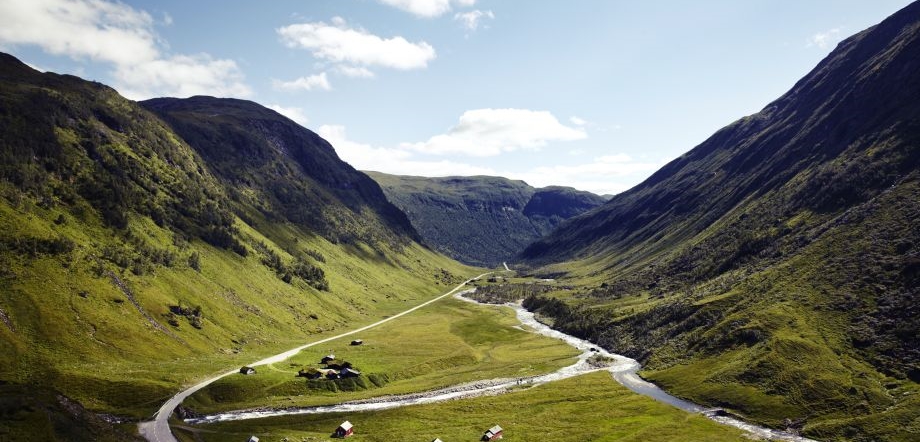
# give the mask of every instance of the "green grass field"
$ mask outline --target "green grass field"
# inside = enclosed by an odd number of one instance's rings
[[[17,256],[7,253],[0,256],[0,309],[11,322],[0,325],[0,379],[16,384],[49,386],[82,403],[91,410],[147,419],[168,397],[205,377],[326,337],[366,325],[442,294],[464,279],[484,271],[461,265],[414,243],[395,251],[378,244],[376,249],[360,243],[341,246],[308,234],[296,226],[253,219],[259,230],[237,219],[236,224],[250,245],[262,243],[290,261],[290,252],[312,251],[325,257],[325,262],[316,263],[325,270],[331,290],[319,291],[296,279],[289,285],[259,261],[262,257],[252,252],[246,257],[196,241],[183,241],[144,217],[132,217],[125,233],[113,235],[97,221],[78,220],[64,210],[42,207],[25,197],[18,207],[0,203],[0,221],[7,227],[2,238],[68,238],[76,244],[69,253]],[[155,265],[139,274],[121,269],[100,258],[110,248],[139,261],[138,245],[175,254],[176,260],[171,266]],[[200,330],[180,316],[176,325],[169,324],[170,305],[200,306],[203,313]],[[137,305],[113,282],[113,273],[128,287]],[[185,261],[194,253],[199,255],[200,270],[192,269]]]
[[[209,412],[267,406],[280,407],[329,404],[387,394],[399,394],[430,390],[476,380],[510,377],[530,376],[550,372],[573,363],[578,351],[559,341],[514,328],[519,323],[511,309],[480,306],[453,299],[445,299],[425,308],[357,336],[351,336],[316,347],[306,349],[287,361],[259,368],[257,374],[252,376],[234,375],[220,380],[189,398],[185,404],[200,412]],[[351,362],[365,375],[376,379],[385,378],[388,382],[377,388],[370,382],[362,382],[372,388],[347,391],[332,387],[336,383],[328,380],[310,381],[296,377],[297,371],[304,367],[321,367],[319,360],[332,351],[339,360]],[[356,338],[364,339],[364,346],[350,346],[350,341]]]
[[[699,415],[693,415],[633,393],[618,384],[605,372],[598,372],[498,396],[474,398],[427,405],[413,406],[375,412],[293,416],[212,424],[173,430],[182,441],[201,441],[245,440],[251,435],[257,435],[262,442],[287,441],[327,441],[335,428],[345,419],[355,424],[355,434],[351,441],[430,441],[437,437],[446,442],[478,440],[486,429],[497,424],[503,426],[505,441],[730,441],[745,440],[739,430],[719,425]]]

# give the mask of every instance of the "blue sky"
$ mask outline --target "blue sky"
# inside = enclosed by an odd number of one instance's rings
[[[0,48],[39,69],[72,74],[109,84],[131,99],[202,94],[250,99],[273,108],[326,137],[344,159],[359,169],[427,176],[487,174],[522,179],[535,186],[566,185],[599,193],[618,193],[633,186],[728,123],[755,112],[789,89],[842,39],[875,24],[910,2],[903,0],[628,2],[623,1],[421,0],[206,1],[0,0]]]

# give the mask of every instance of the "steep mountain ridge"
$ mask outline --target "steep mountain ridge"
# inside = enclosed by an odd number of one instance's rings
[[[225,186],[232,189],[231,196],[238,205],[256,207],[262,214],[281,214],[284,220],[301,225],[335,240],[350,240],[343,233],[354,232],[353,236],[364,241],[387,240],[394,244],[400,241],[392,232],[412,240],[419,239],[405,215],[387,201],[379,186],[365,174],[357,171],[338,157],[331,145],[316,134],[271,110],[249,101],[197,96],[186,99],[160,98],[140,102],[142,106],[160,116],[201,155]],[[386,228],[373,231],[366,228],[380,224]],[[325,207],[321,212],[311,209],[319,206]],[[345,208],[336,208],[337,204],[344,204]],[[377,221],[368,223],[368,217]]]
[[[0,398],[0,414],[23,418],[0,422],[0,434],[57,436],[97,431],[99,441],[131,438],[95,420],[83,426],[74,423],[87,413],[107,412],[134,418],[146,417],[180,387],[215,371],[246,363],[313,339],[318,334],[373,322],[431,297],[473,270],[421,246],[405,216],[386,201],[378,185],[337,158],[328,143],[273,112],[249,102],[203,98],[166,101],[164,107],[185,109],[167,122],[108,87],[72,76],[36,72],[10,55],[0,54],[0,235],[0,379],[12,396]],[[37,405],[47,410],[47,419],[33,412]],[[224,114],[209,123],[207,112]],[[267,130],[256,131],[251,124],[262,124]],[[183,123],[183,135],[173,129]]]
[[[560,186],[535,189],[522,181],[490,176],[456,177],[420,177],[391,175],[378,172],[366,172],[380,184],[389,200],[405,212],[425,242],[438,251],[468,264],[493,267],[508,259],[532,242],[550,231],[563,220],[600,205],[606,199],[590,193]]]
[[[540,274],[564,275],[583,289],[528,301],[529,306],[555,318],[555,325],[595,339],[613,349],[647,362],[647,376],[677,393],[703,403],[724,406],[767,423],[804,422],[806,434],[821,438],[908,440],[916,436],[920,406],[916,398],[920,369],[920,321],[916,305],[920,232],[915,221],[920,207],[920,5],[913,3],[877,25],[845,40],[787,93],[757,113],[729,125],[634,188],[614,197],[607,204],[562,223],[555,231],[527,248],[520,256]]]

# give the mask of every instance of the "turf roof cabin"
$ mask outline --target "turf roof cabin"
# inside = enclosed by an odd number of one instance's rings
[[[481,440],[484,441],[493,441],[497,440],[502,439],[503,435],[503,429],[499,425],[495,425],[485,432]]]
[[[333,434],[334,437],[339,438],[344,438],[353,435],[353,430],[354,430],[353,426],[349,421],[345,421],[337,428]]]

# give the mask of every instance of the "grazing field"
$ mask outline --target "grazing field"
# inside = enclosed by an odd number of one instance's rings
[[[452,299],[447,299],[357,336],[350,336],[318,347],[306,349],[287,361],[258,368],[258,373],[250,376],[234,375],[220,380],[189,398],[184,404],[198,412],[208,412],[259,407],[283,407],[330,404],[388,394],[419,392],[476,380],[528,376],[550,372],[573,363],[578,352],[564,343],[516,328],[519,323],[511,309],[484,307]],[[329,353],[335,353],[338,363],[349,362],[363,374],[357,379],[326,380],[308,380],[296,376],[299,370],[310,367],[321,368],[320,360]],[[351,339],[362,338],[364,345],[350,346]]]
[[[355,425],[355,434],[351,441],[429,441],[437,437],[447,441],[476,441],[486,429],[497,424],[504,428],[504,441],[674,441],[735,441],[743,439],[739,430],[722,426],[699,415],[694,415],[631,392],[614,381],[608,372],[598,372],[499,396],[475,398],[373,412],[294,416],[232,422],[173,429],[180,440],[191,441],[196,440],[211,441],[244,440],[251,435],[257,435],[262,442],[282,441],[328,441],[332,432],[342,421],[348,420]]]

